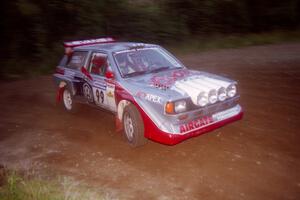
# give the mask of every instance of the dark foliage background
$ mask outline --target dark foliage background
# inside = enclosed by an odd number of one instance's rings
[[[1,1],[0,15],[1,61],[1,74],[10,71],[16,73],[24,73],[28,71],[49,71],[49,65],[54,67],[62,52],[62,41],[66,40],[92,38],[109,35],[124,40],[130,40],[166,44],[182,42],[186,38],[197,38],[215,34],[223,34],[221,35],[256,33],[277,30],[294,30],[299,28],[300,16],[300,0],[184,0],[91,0],[19,0],[15,1]]]

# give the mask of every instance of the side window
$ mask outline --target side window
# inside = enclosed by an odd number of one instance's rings
[[[107,57],[107,55],[103,53],[93,53],[91,57],[90,65],[89,67],[90,73],[98,75],[104,76],[108,66]]]
[[[65,54],[61,60],[60,59],[59,66],[65,67],[65,66],[67,62],[68,58]]]
[[[71,57],[68,59],[66,67],[67,66],[69,68],[75,69],[79,69],[84,65],[86,57],[87,57],[87,52],[83,51],[77,51],[73,52]]]

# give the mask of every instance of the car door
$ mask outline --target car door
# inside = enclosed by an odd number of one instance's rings
[[[76,93],[78,95],[82,95],[81,90],[82,85],[85,81],[85,76],[82,74],[81,69],[85,64],[87,61],[88,56],[88,52],[86,51],[74,51],[71,55],[67,56],[66,54],[62,60],[60,65],[64,66],[64,75],[66,79],[71,81],[73,86],[75,87]]]
[[[92,86],[93,100],[96,105],[112,111],[116,111],[115,92],[115,85],[110,83],[107,79],[105,75],[107,70],[109,66],[108,57],[106,53],[98,52],[93,52],[90,58],[90,61],[88,69],[90,74],[92,78]]]

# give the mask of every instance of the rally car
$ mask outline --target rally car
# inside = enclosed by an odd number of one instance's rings
[[[159,45],[127,42],[118,42],[111,38],[101,38],[97,39],[64,42],[65,54],[56,69],[53,75],[57,90],[57,102],[62,104],[67,112],[74,112],[79,104],[86,104],[107,110],[116,116],[116,131],[123,131],[125,137],[132,146],[136,147],[144,144],[150,139],[164,144],[173,145],[187,139],[201,134],[242,118],[243,114],[242,108],[238,103],[237,82],[223,77],[201,71],[189,70],[170,53]]]

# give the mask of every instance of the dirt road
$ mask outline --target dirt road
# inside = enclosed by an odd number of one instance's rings
[[[33,168],[37,171],[71,176],[108,193],[112,197],[123,199],[245,199],[300,199],[300,44],[282,44],[218,51],[180,56],[186,66],[226,76],[239,81],[240,102],[245,111],[244,119],[198,137],[190,139],[175,146],[166,146],[152,142],[141,148],[133,149],[123,140],[121,135],[114,132],[114,118],[110,114],[85,107],[80,114],[72,115],[66,113],[55,105],[55,90],[50,76],[27,80],[0,83],[0,163],[9,167],[17,167],[25,170]]]

